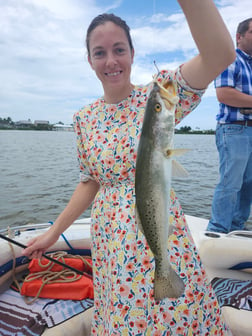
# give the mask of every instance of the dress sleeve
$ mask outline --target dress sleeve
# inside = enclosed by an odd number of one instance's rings
[[[181,67],[180,67],[175,70],[176,71],[166,70],[161,70],[157,77],[166,78],[174,80],[177,84],[177,87],[179,99],[175,113],[175,125],[179,124],[180,121],[197,107],[201,100],[202,95],[204,94],[205,90],[194,89],[189,86],[186,82],[182,76],[180,71]]]
[[[180,71],[181,67],[179,67],[175,72],[175,80],[177,81],[178,89],[179,100],[175,114],[176,113],[175,121],[176,125],[179,124],[180,121],[197,107],[201,101],[201,98],[205,92],[205,90],[194,89],[189,86],[182,76]]]
[[[77,142],[77,152],[80,170],[80,181],[82,182],[86,182],[91,179],[92,180],[94,180],[90,172],[87,157],[86,150],[84,145],[86,141],[86,135],[84,129],[85,131],[84,121],[81,115],[82,111],[75,113],[73,117],[74,129],[76,134]]]

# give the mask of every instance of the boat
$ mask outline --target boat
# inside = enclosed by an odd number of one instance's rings
[[[9,288],[13,282],[13,273],[17,279],[21,277],[23,273],[27,271],[30,260],[22,255],[22,248],[5,240],[0,239],[0,247],[1,251],[0,258],[0,335],[32,335],[55,336],[77,336],[81,335],[85,336],[89,336],[91,332],[91,325],[93,305],[93,300],[89,299],[78,302],[71,300],[59,300],[39,298],[33,305],[27,305],[23,297],[18,293]],[[72,255],[91,256],[90,245],[90,218],[75,221],[64,233],[59,239],[47,252],[64,251]],[[40,224],[31,224],[15,227],[10,227],[5,230],[0,230],[1,235],[5,235],[19,244],[24,245],[31,239],[39,235],[48,230],[52,223],[44,223]],[[54,304],[56,304],[55,309],[57,316],[53,315]],[[5,332],[11,329],[10,333]],[[46,319],[41,318],[46,315]],[[23,325],[20,324],[23,319]],[[41,311],[37,310],[37,306]],[[36,308],[33,307],[36,303]]]
[[[241,281],[252,281],[252,232],[244,231],[236,231],[229,234],[221,234],[206,231],[208,220],[192,216],[186,215],[186,219],[193,238],[197,247],[206,271],[209,281],[220,278],[224,278],[233,279]],[[0,239],[0,246],[1,250],[0,259],[0,315],[4,307],[1,299],[2,295],[6,295],[13,280],[13,271],[17,279],[22,273],[27,271],[29,260],[22,256],[22,248]],[[51,253],[57,251],[65,251],[71,254],[87,256],[91,255],[90,247],[91,243],[90,236],[90,226],[91,222],[90,218],[76,220],[47,252]],[[93,308],[93,302],[89,298],[86,307],[86,309],[60,321],[57,325],[45,325],[43,330],[39,335],[48,336],[62,336],[67,335],[78,336],[80,335],[89,336],[91,331],[91,323]],[[247,336],[251,335],[252,325],[252,314],[250,310],[238,309],[228,306],[223,306],[222,309],[224,317],[234,336]],[[45,223],[41,224],[31,224],[15,227],[11,227],[5,230],[0,230],[0,233],[5,235],[24,245],[32,238],[48,230],[52,223]],[[0,321],[0,335],[2,326],[5,321]]]
[[[209,220],[187,215],[186,217],[188,225],[206,271],[209,281],[211,281],[214,289],[215,280],[219,281],[220,285],[221,294],[231,288],[234,291],[239,288],[245,288],[246,285],[252,286],[252,232],[243,230],[241,231],[233,231],[227,234],[206,231]],[[249,306],[244,309],[238,309],[232,304],[221,306],[225,321],[230,328],[234,336],[252,336],[252,306],[249,302]],[[231,284],[229,288],[224,287],[224,283]],[[220,298],[217,291],[218,302]],[[227,295],[233,293],[227,293]]]

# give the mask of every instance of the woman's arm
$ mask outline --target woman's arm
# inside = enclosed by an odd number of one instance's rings
[[[59,235],[69,227],[91,204],[99,188],[99,186],[97,182],[93,180],[89,180],[88,182],[79,182],[69,202],[66,207],[56,220],[53,226],[54,228],[54,232]]]
[[[232,39],[217,9],[212,0],[178,0],[179,3],[185,15],[193,37],[199,51],[199,55],[198,55],[183,65],[181,71],[183,77],[192,88],[199,89],[205,89],[209,83],[231,63],[235,60],[236,55]]]
[[[98,183],[92,180],[87,181],[89,182],[80,182],[77,186],[67,206],[66,207],[56,220],[52,226],[47,232],[40,236],[35,238],[28,242],[28,247],[24,249],[23,254],[32,258],[40,258],[45,251],[58,240],[60,234],[68,228],[91,204],[99,188]]]

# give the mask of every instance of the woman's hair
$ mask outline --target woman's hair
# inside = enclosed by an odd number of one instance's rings
[[[249,18],[239,23],[237,30],[237,32],[235,33],[243,35],[248,31],[250,23],[252,20],[252,18]]]
[[[89,56],[90,54],[90,47],[89,49],[90,36],[93,30],[98,26],[104,24],[109,21],[120,27],[124,30],[129,43],[130,49],[133,50],[133,45],[132,40],[130,34],[130,29],[126,22],[119,17],[113,14],[104,13],[99,15],[92,20],[87,30],[86,39],[86,46],[88,53]]]

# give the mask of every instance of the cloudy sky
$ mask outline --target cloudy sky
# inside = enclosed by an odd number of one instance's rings
[[[136,53],[132,73],[132,81],[136,84],[143,84],[149,82],[156,70],[153,64],[153,60],[157,62],[159,68],[174,68],[197,53],[197,50],[188,30],[185,20],[176,0],[0,0],[0,118],[11,117],[13,121],[24,120],[47,120],[53,123],[60,121],[66,124],[71,123],[73,113],[84,105],[102,94],[102,88],[94,73],[90,68],[86,58],[85,42],[85,35],[87,27],[93,17],[103,12],[113,12],[125,19],[130,26]],[[206,129],[215,128],[215,117],[218,107],[214,89],[211,83],[200,106],[182,122],[181,126],[188,125],[194,128]],[[237,25],[240,21],[252,16],[251,0],[221,0],[215,1],[234,39]]]

